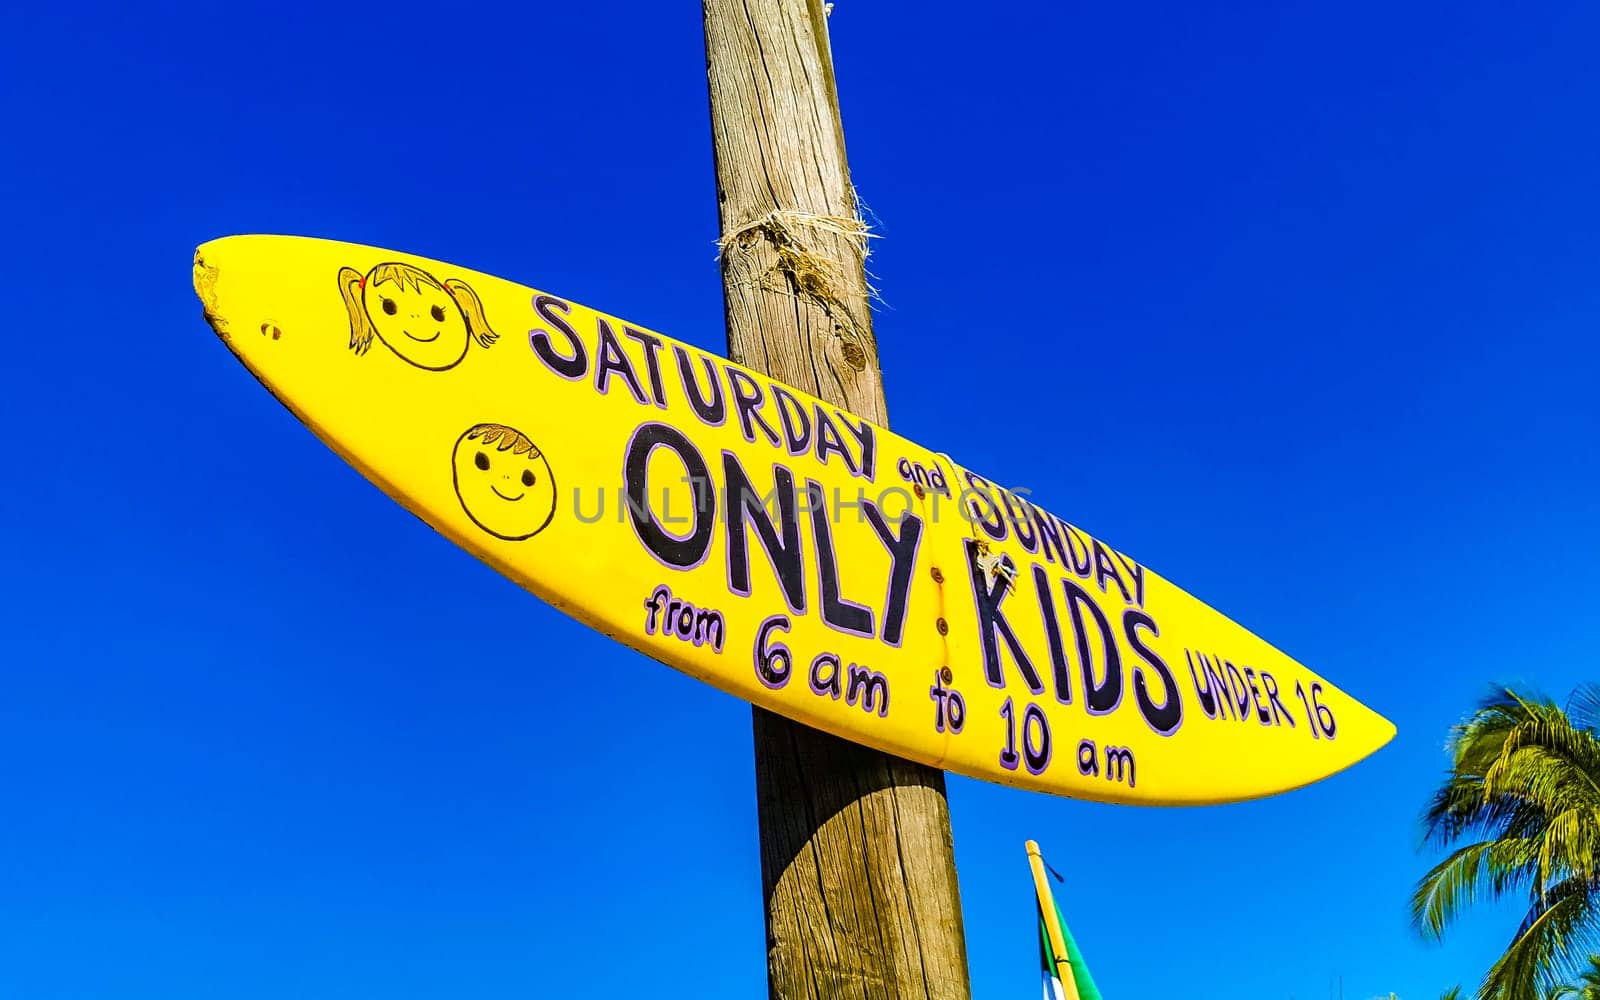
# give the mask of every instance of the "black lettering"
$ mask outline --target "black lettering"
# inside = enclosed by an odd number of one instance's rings
[[[529,332],[530,345],[546,366],[559,375],[574,380],[583,378],[587,371],[588,361],[584,346],[559,310],[563,314],[570,313],[571,306],[564,301],[549,295],[538,295],[533,302],[534,308],[543,321],[566,337],[571,349],[570,356],[559,353],[552,346],[548,333],[541,329],[536,329]]]
[[[598,320],[599,340],[594,384],[597,391],[604,395],[608,390],[611,373],[616,372],[625,378],[636,401],[641,404],[647,401],[640,383],[627,356],[609,325],[604,319]]]
[[[1125,557],[1120,553],[1116,553],[1116,557],[1129,572],[1134,581],[1134,602],[1142,608],[1144,605],[1144,568],[1136,562]]]
[[[1099,776],[1100,772],[1097,744],[1091,739],[1080,739],[1078,747],[1078,767],[1080,775],[1089,776]]]
[[[1139,658],[1160,676],[1165,692],[1163,700],[1158,706],[1150,696],[1144,670],[1136,661],[1131,669],[1136,699],[1141,713],[1148,724],[1159,734],[1170,737],[1182,724],[1183,708],[1180,693],[1175,679],[1167,666],[1142,638],[1138,630],[1143,627],[1159,638],[1159,631],[1152,617],[1144,611],[1131,608],[1125,611],[1123,617],[1124,631],[1129,643]]]
[[[793,476],[786,468],[774,467],[774,473],[782,535],[769,516],[746,473],[734,453],[723,453],[726,489],[727,577],[731,591],[745,597],[752,593],[746,524],[754,526],[781,587],[790,610],[797,614],[805,612],[804,570]]]
[[[1105,749],[1106,780],[1121,781],[1125,779],[1127,785],[1131,788],[1136,786],[1134,767],[1135,763],[1134,756],[1130,748],[1107,745]]]
[[[788,618],[781,615],[767,617],[759,626],[755,637],[753,664],[758,677],[766,687],[776,690],[781,689],[788,683],[793,667],[792,653],[786,644],[772,639],[772,632],[779,630],[789,632],[791,628]]]
[[[770,388],[780,419],[783,430],[784,442],[790,455],[804,454],[810,448],[810,419],[805,408],[795,396],[782,386],[774,384]]]
[[[877,477],[877,453],[878,447],[877,438],[872,432],[872,424],[864,420],[854,425],[847,413],[840,413],[837,418],[845,424],[845,429],[854,437],[861,453],[861,464],[857,466],[850,466],[850,470],[870,481]],[[850,456],[845,456],[847,463]]]
[[[1038,535],[1039,541],[1039,549],[1049,563],[1054,563],[1057,555],[1063,565],[1070,565],[1063,544],[1061,534],[1057,527],[1057,521],[1026,500],[1022,502]],[[1056,556],[1051,556],[1053,548]]]
[[[948,727],[950,732],[957,735],[963,730],[966,709],[963,695],[953,689],[949,691],[947,704],[948,712]]]
[[[1011,491],[1001,488],[999,492],[1005,512],[1006,520],[1018,541],[1028,553],[1037,552],[1038,542],[1037,535],[1025,510],[1019,513],[1012,503],[1014,495]]]
[[[820,589],[821,613],[824,623],[840,631],[867,637],[874,635],[872,610],[841,596],[837,559],[832,538],[824,490],[821,484],[808,480],[807,484],[808,506],[811,517],[818,568]]]
[[[1244,673],[1251,695],[1252,703],[1256,711],[1258,721],[1263,725],[1271,725],[1270,714],[1262,701],[1262,695],[1256,684],[1255,670],[1246,666]]]
[[[810,666],[808,682],[813,693],[819,695],[826,695],[836,700],[841,696],[842,688],[841,675],[841,664],[838,656],[832,653],[822,653],[815,657]],[[826,676],[822,676],[821,669],[824,665],[829,668]]]
[[[1088,593],[1071,580],[1063,579],[1062,583],[1065,590],[1074,632],[1085,692],[1085,707],[1090,715],[1107,715],[1119,705],[1122,697],[1122,686],[1120,657],[1108,619]],[[1100,634],[1104,658],[1104,680],[1096,681],[1094,663],[1082,610],[1087,606]]]
[[[862,509],[891,559],[890,579],[882,617],[881,640],[891,646],[900,646],[911,586],[923,525],[922,519],[908,512],[901,520],[898,537],[876,504],[865,500]]]
[[[859,447],[860,459],[858,467],[853,465],[851,469],[870,481],[875,479],[875,434],[869,422],[863,419],[857,424],[852,422],[848,415],[841,413],[839,418],[856,439]]]
[[[930,698],[934,701],[936,706],[935,719],[935,732],[943,733],[946,729],[946,708],[949,692],[945,687],[942,679],[941,672],[936,670],[934,674],[934,683],[929,689]]]
[[[670,601],[670,592],[666,586],[657,586],[650,599],[644,602],[644,606],[647,610],[647,616],[645,626],[645,634],[650,635],[655,633],[658,619],[662,616],[663,611]]]
[[[997,573],[992,586],[978,560],[977,542],[968,538],[965,542],[969,572],[974,595],[987,680],[994,688],[1005,689],[1005,684],[997,639],[1004,639],[1026,684],[1034,694],[1043,694],[1044,687],[1036,671],[1000,608],[1009,587],[1003,576]]]
[[[713,610],[698,610],[696,615],[695,630],[695,644],[709,643],[717,652],[721,652],[724,644],[726,625],[720,612]]]
[[[720,426],[726,418],[726,409],[724,395],[712,360],[704,355],[700,359],[708,375],[709,399],[701,394],[697,380],[692,370],[692,362],[682,346],[675,346],[674,350],[685,395],[701,421],[709,426]]]
[[[776,446],[780,441],[779,436],[758,412],[764,402],[764,396],[759,383],[748,374],[728,366],[725,370],[738,413],[743,437],[752,443],[756,441],[754,426],[759,424],[769,443]]]
[[[870,713],[875,710],[880,717],[886,717],[889,709],[889,689],[887,680],[881,673],[853,664],[848,668],[848,685],[846,695],[846,704],[855,705],[859,702],[862,708]]]
[[[1058,620],[1048,573],[1044,567],[1036,564],[1033,568],[1036,593],[1049,645],[1055,683],[1057,700],[1066,705],[1072,702],[1070,669]]]
[[[709,469],[694,444],[678,430],[665,424],[647,423],[638,428],[629,443],[625,457],[624,482],[633,527],[642,544],[666,565],[684,569],[698,565],[706,556],[714,532],[715,510],[714,505],[697,503],[693,531],[686,537],[680,538],[667,531],[655,517],[649,506],[647,474],[649,457],[656,447],[667,447],[674,451],[685,466],[690,482],[710,485]]]
[[[964,473],[969,488],[984,500],[988,508],[988,513],[980,509],[976,500],[968,500],[971,520],[979,525],[990,538],[996,541],[1003,541],[1007,536],[1005,522],[1000,515],[1000,507],[993,499],[988,481],[968,471]],[[992,514],[993,521],[988,520]]]
[[[645,348],[646,360],[653,398],[656,406],[666,409],[666,402],[663,380],[658,357],[658,351],[664,345],[660,338],[648,333],[624,325],[624,336],[634,340]]]
[[[1281,720],[1286,719],[1291,727],[1295,726],[1293,717],[1279,699],[1278,685],[1275,678],[1270,674],[1263,671],[1260,676],[1266,691],[1272,710],[1274,723],[1281,725]]]
[[[1043,711],[1037,704],[1029,703],[1025,709],[1021,728],[1024,763],[1029,772],[1036,775],[1041,774],[1047,768],[1052,755],[1052,738],[1047,719]],[[1032,738],[1036,727],[1039,735],[1037,742]]]
[[[1203,658],[1205,669],[1211,685],[1216,692],[1220,704],[1218,716],[1230,719],[1237,719],[1231,688],[1228,683],[1222,659],[1219,657],[1214,661],[1208,658]]]
[[[858,475],[858,469],[853,458],[845,446],[841,435],[826,412],[818,405],[815,409],[815,417],[818,461],[826,466],[830,453],[838,453],[852,475]]]
[[[1065,522],[1060,522],[1071,559],[1071,566],[1075,575],[1087,579],[1093,571],[1093,559],[1090,545],[1075,528]],[[1081,562],[1079,559],[1080,551],[1082,556]]]
[[[1221,661],[1228,674],[1227,680],[1231,692],[1235,716],[1240,722],[1246,718],[1246,709],[1250,700],[1249,692],[1242,675],[1235,665],[1225,659]]]
[[[1106,593],[1106,582],[1107,578],[1114,580],[1121,591],[1125,602],[1132,603],[1132,597],[1116,568],[1116,564],[1100,541],[1094,540],[1092,544],[1096,566],[1096,581],[1102,592]]]
[[[1185,655],[1188,663],[1195,692],[1201,708],[1208,718],[1215,719],[1220,708],[1221,692],[1216,690],[1207,678],[1211,675],[1210,664],[1204,654],[1197,654],[1185,648]],[[1202,667],[1197,671],[1194,659],[1196,655],[1201,659]]]

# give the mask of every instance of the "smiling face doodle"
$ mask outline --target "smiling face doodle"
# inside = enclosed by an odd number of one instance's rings
[[[461,435],[455,446],[453,457],[454,485],[463,508],[476,525],[497,538],[513,541],[528,539],[543,530],[554,516],[555,486],[553,473],[541,450],[519,431],[500,424],[478,424]]]
[[[349,266],[339,270],[339,286],[350,321],[350,348],[358,355],[366,353],[375,336],[405,362],[429,371],[445,371],[460,362],[473,342],[486,349],[499,337],[489,327],[476,292],[457,278],[440,280],[420,268],[401,263],[383,263],[363,275]]]

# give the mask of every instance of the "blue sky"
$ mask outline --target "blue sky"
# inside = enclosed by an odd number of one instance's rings
[[[0,995],[44,998],[619,996],[643,977],[654,996],[760,996],[765,972],[748,707],[591,633],[525,594],[388,502],[265,395],[202,323],[188,273],[194,245],[231,232],[288,232],[401,248],[542,287],[710,349],[723,349],[716,214],[700,25],[694,5],[524,5],[498,12],[402,3],[315,8],[243,3],[161,11],[19,8],[0,37],[0,193],[10,341],[0,375],[0,437],[11,460],[0,511],[10,525],[0,586]],[[1437,948],[1408,930],[1405,899],[1433,855],[1418,854],[1415,816],[1442,768],[1446,729],[1495,678],[1562,693],[1592,674],[1600,556],[1596,332],[1600,327],[1600,84],[1592,65],[1600,12],[1579,3],[1278,5],[892,4],[839,0],[831,23],[853,178],[881,226],[872,266],[888,304],[876,315],[892,424],[1110,541],[1363,699],[1398,724],[1396,741],[1356,769],[1279,799],[1166,811],[1082,804],[951,778],[950,797],[975,997],[1038,995],[1026,838],[1068,878],[1061,903],[1107,997],[1148,993],[1152,979],[1192,997],[1326,997],[1336,976],[1348,997],[1424,998],[1478,978],[1515,921],[1509,909],[1477,915]],[[603,703],[572,703],[550,680],[574,667],[598,676]]]

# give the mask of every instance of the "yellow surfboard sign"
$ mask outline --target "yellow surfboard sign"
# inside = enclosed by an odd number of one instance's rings
[[[840,737],[972,777],[1078,798],[1148,805],[1215,803],[1265,796],[1314,782],[1369,756],[1394,736],[1392,724],[1264,641],[1094,536],[951,460],[803,392],[699,349],[555,295],[442,262],[360,245],[297,237],[238,236],[207,243],[195,253],[193,279],[210,325],[257,379],[333,450],[426,523],[546,602],[607,635],[726,692]]]

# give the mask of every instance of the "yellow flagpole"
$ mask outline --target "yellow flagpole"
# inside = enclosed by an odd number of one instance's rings
[[[1080,1000],[1061,929],[1056,918],[1056,909],[1046,875],[1043,861],[1038,844],[1032,840],[1027,840],[1026,846],[1038,898],[1049,938],[1053,960],[1057,971],[1057,977],[1063,984],[1068,1000]]]

